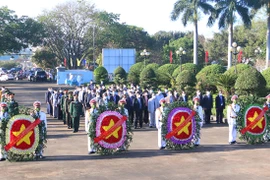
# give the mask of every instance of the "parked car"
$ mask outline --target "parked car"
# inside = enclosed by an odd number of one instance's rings
[[[17,72],[14,77],[16,80],[23,80],[24,76],[23,72]]]
[[[34,75],[34,71],[29,71],[28,73],[27,80],[29,81],[33,81]]]
[[[33,76],[33,81],[47,81],[47,75],[45,71],[35,71],[34,78]]]
[[[0,81],[14,80],[14,76],[11,74],[2,74],[0,77]]]

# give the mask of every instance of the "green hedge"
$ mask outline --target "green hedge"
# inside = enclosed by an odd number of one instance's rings
[[[101,66],[97,67],[94,71],[94,75],[95,81],[96,83],[100,83],[102,80],[104,83],[108,83],[109,82],[108,73],[106,69],[107,68],[102,67],[104,66]]]
[[[120,66],[116,68],[114,72],[114,80],[115,84],[124,84],[126,81],[127,74],[125,70],[121,67]]]
[[[128,76],[127,78],[129,83],[138,84],[139,84],[140,78],[140,74],[142,71],[144,67],[144,63],[142,62],[138,62],[140,63],[137,63],[131,66],[129,71]]]

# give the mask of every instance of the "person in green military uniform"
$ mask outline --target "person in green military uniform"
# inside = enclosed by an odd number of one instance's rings
[[[73,92],[69,91],[71,92],[68,92],[68,96],[65,100],[64,102],[65,116],[66,122],[69,130],[70,129],[74,126],[72,126],[72,121],[70,113],[70,108],[69,108],[71,103],[73,100]]]
[[[63,123],[66,124],[67,123],[66,116],[66,107],[65,102],[66,104],[66,100],[68,97],[68,89],[66,89],[62,92],[64,93],[61,97],[60,102],[60,106],[62,111],[62,115]]]
[[[19,106],[17,102],[16,102],[14,98],[15,94],[11,92],[9,92],[8,95],[9,95],[9,99],[7,103],[8,105],[8,112],[11,117],[15,115],[19,114],[19,109],[18,105]]]
[[[74,102],[73,100],[70,104],[70,114],[72,119],[73,129],[74,127],[73,133],[74,133],[78,132],[79,128],[80,116],[82,113],[83,108],[82,104],[78,101],[78,96],[76,93],[74,96]]]

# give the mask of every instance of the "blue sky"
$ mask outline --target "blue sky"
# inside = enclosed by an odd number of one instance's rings
[[[170,21],[170,14],[173,8],[173,6],[176,0],[115,0],[88,0],[96,5],[97,9],[103,10],[114,13],[120,14],[120,21],[130,25],[134,25],[143,28],[151,35],[161,30],[168,31],[193,31],[193,24],[188,24],[185,28],[182,24],[180,20],[174,21]],[[0,6],[8,6],[8,8],[14,10],[18,16],[25,15],[32,17],[36,17],[37,15],[41,14],[44,9],[49,10],[53,8],[57,5],[65,2],[69,0],[4,0],[0,0]],[[206,17],[202,15],[201,19],[199,23],[199,34],[201,34],[208,38],[212,36],[214,32],[219,32],[217,25],[210,28],[206,26],[207,21]]]

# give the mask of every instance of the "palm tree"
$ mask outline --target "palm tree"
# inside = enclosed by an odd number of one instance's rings
[[[213,6],[207,3],[206,0],[179,0],[175,2],[173,10],[171,13],[171,20],[175,21],[176,20],[178,19],[181,14],[182,14],[182,22],[185,27],[189,21],[194,23],[194,39],[193,44],[194,52],[193,50],[194,55],[193,58],[193,62],[194,64],[198,64],[198,26],[199,14],[199,10],[202,10],[204,14],[209,14],[212,12],[214,12],[214,10]]]
[[[267,33],[266,38],[267,38],[266,55],[266,67],[267,69],[269,65],[270,55],[270,0],[246,0],[247,4],[251,7],[256,11],[262,8],[266,8],[267,12]]]
[[[216,14],[213,13],[209,18],[208,24],[209,26],[214,24],[215,20],[219,19],[219,20],[218,24],[220,29],[227,28],[228,28],[228,34],[229,32],[228,39],[228,69],[231,67],[232,63],[232,57],[231,48],[233,41],[233,25],[236,19],[236,14],[238,14],[246,27],[250,27],[251,26],[251,22],[252,16],[245,0],[208,0],[211,1],[216,2],[215,6],[216,12]]]

